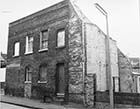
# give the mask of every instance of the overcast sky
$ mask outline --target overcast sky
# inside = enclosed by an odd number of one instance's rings
[[[105,16],[104,16],[94,7],[94,3],[96,2],[100,4],[108,13],[109,19],[109,32],[111,37],[117,41],[118,46],[123,52],[125,54],[129,56],[133,56],[140,57],[140,48],[139,50],[140,44],[140,33],[139,28],[140,30],[140,26],[139,20],[140,22],[139,13],[139,0],[78,0],[74,3],[77,3],[78,5],[82,10],[94,24],[97,24],[104,32],[106,31],[105,24]],[[0,3],[0,51],[4,52],[5,53],[7,52],[7,48],[8,28],[8,23],[9,23],[23,17],[45,8],[51,5],[60,1],[62,0],[1,0]]]

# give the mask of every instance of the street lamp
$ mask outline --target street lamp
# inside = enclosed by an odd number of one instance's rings
[[[106,61],[107,65],[106,63],[107,67],[106,65],[107,69],[106,71],[107,79],[107,88],[109,88],[109,97],[110,105],[110,109],[113,109],[114,107],[114,102],[113,93],[112,78],[111,68],[110,57],[110,48],[109,39],[109,35],[108,20],[108,13],[97,3],[95,3],[95,7],[106,17],[106,29],[107,33],[106,44]]]

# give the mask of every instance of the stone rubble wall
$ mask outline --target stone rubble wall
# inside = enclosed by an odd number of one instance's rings
[[[79,101],[80,103],[83,99],[83,94],[82,96],[83,90],[83,63],[82,59],[83,53],[82,36],[82,23],[78,16],[73,8],[74,7],[70,7],[71,11],[69,22],[69,52],[68,50],[69,54],[69,92],[70,100],[72,99],[76,101],[77,102]]]

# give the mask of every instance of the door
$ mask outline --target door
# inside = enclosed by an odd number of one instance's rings
[[[62,64],[57,64],[57,70],[56,83],[56,87],[57,95],[64,95],[65,89],[65,74],[64,67],[64,63],[60,63]]]

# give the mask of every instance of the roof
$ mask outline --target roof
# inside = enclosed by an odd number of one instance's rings
[[[129,59],[131,60],[129,61],[138,62],[140,61],[140,58],[136,57],[130,57]]]
[[[1,53],[1,57],[2,56],[4,60],[7,60],[7,54]]]
[[[133,58],[129,58],[131,63],[134,68],[139,68],[140,64],[140,58],[134,57]]]
[[[6,56],[7,57],[5,53],[4,55],[1,51],[0,56],[0,61],[2,61],[6,60]]]
[[[0,68],[2,68],[6,67],[7,57],[7,55],[2,53],[0,53],[0,66],[1,64]]]

